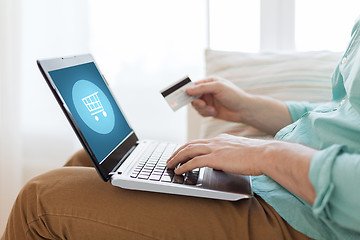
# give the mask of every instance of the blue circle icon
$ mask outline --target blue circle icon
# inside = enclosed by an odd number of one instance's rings
[[[72,92],[72,96],[73,102],[78,113],[81,118],[86,124],[90,128],[96,132],[103,134],[107,134],[111,132],[114,128],[115,124],[115,118],[112,106],[103,91],[98,87],[94,84],[89,81],[85,80],[79,80],[73,85]]]

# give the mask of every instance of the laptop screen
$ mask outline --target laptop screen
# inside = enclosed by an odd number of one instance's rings
[[[64,68],[48,72],[51,77],[72,116],[85,139],[99,163],[100,163],[111,153],[132,133],[131,129],[114,99],[96,66],[93,62],[92,62]]]

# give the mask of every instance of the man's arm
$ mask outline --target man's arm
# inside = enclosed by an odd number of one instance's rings
[[[244,112],[241,116],[240,122],[241,122],[254,127],[262,131],[270,134],[274,136],[279,130],[293,122],[291,117],[287,106],[284,102],[271,98],[262,96],[250,95],[248,102],[249,104]]]
[[[184,164],[174,171],[177,175],[198,167],[210,167],[216,169],[238,174],[251,175],[265,174],[293,193],[311,204],[313,213],[318,217],[330,220],[345,228],[359,232],[360,220],[360,193],[359,189],[360,177],[360,153],[345,153],[346,147],[338,145],[334,145],[322,150],[316,150],[300,144],[270,140],[249,139],[224,134],[212,139],[194,141],[185,145],[176,151],[168,162],[168,167],[173,168],[180,162]]]
[[[312,204],[316,198],[315,190],[309,178],[309,172],[311,160],[317,150],[299,144],[270,140],[249,139],[225,134],[211,139],[193,141],[179,148],[168,161],[168,168],[175,168],[179,163],[183,163],[180,167],[175,170],[175,174],[181,174],[199,167],[209,167],[220,170],[237,174],[250,175],[258,175],[265,174],[290,191]]]
[[[200,98],[193,101],[192,104],[197,111],[203,116],[209,116],[227,121],[240,122],[247,124],[273,135],[281,129],[292,122],[292,120],[288,109],[285,103],[281,101],[266,97],[257,96],[248,94],[227,80],[218,78],[210,78],[197,82],[195,87],[187,89],[187,93],[194,96],[201,96]]]
[[[268,176],[287,189],[311,204],[314,203],[316,196],[315,190],[310,180],[309,175],[311,161],[317,150],[298,144],[285,142],[275,141],[269,147],[266,154],[267,156],[266,160],[262,161],[260,159],[259,167],[262,173]]]
[[[313,213],[320,218],[325,218],[337,223],[345,228],[350,229],[358,233],[360,232],[360,193],[359,189],[360,177],[360,153],[346,153],[347,147],[339,145],[333,145],[325,149],[318,151],[314,156],[311,162],[309,177],[316,191],[316,198],[313,205]]]

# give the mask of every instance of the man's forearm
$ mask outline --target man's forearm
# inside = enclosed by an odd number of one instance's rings
[[[292,120],[290,114],[286,105],[284,102],[271,98],[262,96],[250,95],[249,104],[248,108],[244,112],[241,117],[242,117],[241,122],[245,123],[263,131],[270,134],[275,135],[279,130],[288,125],[292,123]]]
[[[259,161],[259,167],[261,171],[287,189],[311,204],[313,204],[316,197],[316,192],[309,178],[309,173],[311,160],[316,151],[317,150],[298,144],[278,141],[274,141],[267,146],[264,152],[264,158]]]
[[[264,158],[261,159],[260,164],[261,171],[290,191],[312,204],[316,196],[315,190],[310,181],[309,176],[310,163],[313,155],[315,154],[316,150],[299,144],[277,141],[272,141],[266,148],[264,154]],[[244,114],[242,121],[265,132],[275,135],[280,129],[292,123],[292,119],[288,109],[284,102],[271,98],[259,96],[250,96],[250,103],[247,114]]]

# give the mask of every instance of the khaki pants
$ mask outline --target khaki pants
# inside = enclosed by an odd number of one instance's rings
[[[258,195],[250,199],[233,202],[173,195],[126,190],[111,185],[102,181],[95,170],[84,152],[80,150],[63,168],[52,171],[37,177],[28,182],[20,192],[11,212],[5,232],[1,240],[44,239],[94,239],[98,240],[125,239],[265,239],[309,239],[304,235],[298,232],[290,226],[267,204]]]

